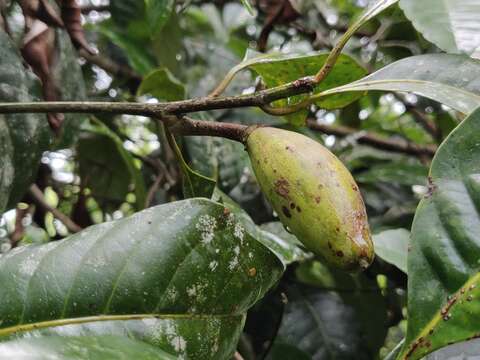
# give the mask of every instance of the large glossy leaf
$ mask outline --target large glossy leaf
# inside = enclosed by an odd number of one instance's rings
[[[310,262],[302,265],[298,272],[299,279],[311,285],[309,286],[298,284],[287,289],[286,294],[288,300],[280,329],[269,358],[273,360],[292,359],[313,359],[317,360],[328,359],[373,359],[383,343],[386,333],[385,323],[386,317],[385,301],[380,290],[374,281],[366,279],[364,275],[354,276],[330,270],[319,262]]]
[[[267,87],[274,87],[308,76],[315,75],[325,62],[329,54],[315,54],[313,55],[295,55],[267,57],[263,56],[256,59],[256,61],[252,59],[248,66],[261,76]],[[341,85],[350,83],[361,78],[367,73],[356,61],[346,55],[341,55],[332,71],[326,79],[319,85],[315,88],[314,93],[318,93]],[[332,109],[344,107],[359,98],[360,94],[351,93],[332,96],[317,102],[317,105],[325,109]],[[305,120],[307,111],[305,110],[296,114],[288,116],[289,121],[298,125],[302,125]],[[306,98],[304,94],[276,102],[277,105],[284,106],[298,102]]]
[[[432,164],[430,175],[430,190],[428,196],[422,200],[417,210],[412,230],[411,248],[408,261],[409,283],[408,311],[409,315],[406,344],[399,358],[412,360],[419,359],[431,352],[448,344],[462,341],[480,334],[480,295],[479,291],[480,225],[479,213],[480,203],[480,110],[477,110],[459,125],[441,146]]]
[[[27,188],[33,180],[37,170],[42,153],[49,148],[51,140],[51,133],[45,116],[36,114],[17,114],[13,115],[0,115],[0,214],[4,211],[7,206],[12,207],[20,200]],[[39,84],[31,71],[24,68],[22,61],[14,45],[5,33],[0,30],[0,101],[9,102],[24,102],[36,100],[40,92]]]
[[[199,342],[186,342],[181,331],[195,328],[193,321],[204,320],[216,331],[226,323],[234,324],[236,331],[224,331],[218,344],[230,344],[230,349],[213,346],[206,349],[209,358],[215,359],[232,352],[243,322],[245,313],[279,278],[284,268],[280,259],[254,238],[238,217],[220,204],[204,199],[192,199],[151,208],[126,219],[94,226],[65,240],[44,245],[18,248],[0,257],[0,336],[11,336],[16,333],[51,327],[100,321],[154,320],[158,318],[173,321],[177,324],[177,320],[186,322],[183,327],[165,326],[165,334],[182,337],[181,345],[175,348],[177,354],[189,356],[201,350],[194,348]]]
[[[69,360],[115,360],[120,359],[159,360],[173,360],[178,358],[148,344],[137,341],[120,337],[108,336],[90,336],[88,337],[71,337],[67,339],[60,337],[50,337],[38,339],[30,339],[0,343],[0,360],[42,360],[46,359]]]
[[[476,58],[480,57],[480,38],[477,33],[480,31],[480,22],[477,20],[480,15],[480,3],[475,0],[425,0],[421,1],[413,0],[400,0],[400,6],[416,28],[422,33],[424,37],[445,51],[451,53],[466,53]]]
[[[343,92],[373,90],[412,92],[444,104],[467,115],[480,105],[480,84],[478,80],[480,75],[480,61],[461,55],[439,54],[429,54],[403,59],[387,66],[369,76],[356,82],[337,88],[325,91],[323,95],[331,95]]]

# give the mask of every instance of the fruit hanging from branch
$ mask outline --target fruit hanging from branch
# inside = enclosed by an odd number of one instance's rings
[[[358,187],[350,173],[335,155],[319,143],[298,133],[263,126],[252,131],[246,140],[247,149],[251,159],[253,168],[261,188],[284,224],[311,251],[325,260],[330,264],[345,270],[354,271],[367,268],[373,260],[374,252],[364,203]]]

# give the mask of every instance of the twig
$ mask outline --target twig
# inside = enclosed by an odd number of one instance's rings
[[[23,224],[23,220],[28,213],[29,209],[29,207],[24,207],[17,205],[16,210],[15,224],[15,228],[13,232],[10,237],[10,241],[12,248],[16,247],[20,241],[23,237],[25,232],[25,229]]]
[[[165,173],[164,175],[163,173],[158,175],[157,176],[154,182],[150,188],[147,195],[145,203],[145,208],[149,208],[152,203],[153,199],[161,184],[165,177]]]
[[[253,94],[221,97],[216,98],[208,97],[195,98],[187,100],[164,103],[153,104],[122,102],[47,102],[13,103],[0,103],[0,113],[47,113],[51,112],[66,113],[98,113],[121,114],[138,115],[150,117],[162,118],[168,115],[179,115],[187,113],[211,110],[226,109],[246,107],[260,107],[269,104],[274,101],[305,93],[311,92],[315,84],[314,77],[306,77],[277,87],[259,91]]]
[[[128,66],[123,66],[104,56],[98,55],[93,55],[83,49],[80,49],[78,54],[90,63],[95,65],[101,68],[112,75],[117,76],[117,75],[126,78],[134,83],[138,87],[142,80],[142,76],[138,74]]]
[[[173,134],[187,136],[216,136],[229,139],[243,143],[247,132],[248,126],[239,124],[208,121],[202,121],[196,120],[186,117],[182,117],[181,121],[176,121],[171,125],[167,127]]]
[[[361,134],[358,129],[351,128],[343,126],[331,126],[322,124],[318,124],[314,119],[307,120],[307,125],[310,129],[321,132],[328,135],[333,135],[343,137],[358,134],[357,142],[363,144],[369,145],[379,149],[384,150],[418,156],[426,155],[430,157],[433,157],[437,150],[437,146],[433,145],[417,145],[405,141],[389,139],[376,134],[368,133]]]
[[[62,213],[57,209],[49,205],[46,201],[42,192],[35,183],[29,188],[29,193],[35,203],[39,206],[43,208],[43,209],[52,213],[54,217],[62,222],[70,232],[74,233],[78,232],[83,229],[69,218],[69,217]]]
[[[99,6],[91,5],[88,5],[81,7],[81,10],[82,14],[87,14],[93,11],[99,12],[103,12],[110,11],[110,6],[108,5],[97,5]]]

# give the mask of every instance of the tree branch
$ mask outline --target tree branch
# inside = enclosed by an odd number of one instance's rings
[[[45,200],[43,193],[37,185],[33,184],[29,189],[29,193],[35,203],[47,211],[51,212],[55,218],[61,221],[67,228],[70,232],[74,233],[78,232],[82,230],[82,228],[71,220],[69,217],[62,213],[57,209],[49,205]]]
[[[173,125],[168,126],[169,130],[175,135],[192,136],[216,136],[229,139],[243,143],[247,134],[248,126],[234,123],[227,123],[195,120],[187,117],[182,117],[180,121],[173,122]]]
[[[187,113],[211,110],[226,109],[246,107],[261,107],[269,104],[274,101],[305,93],[312,91],[315,84],[314,77],[306,77],[278,87],[259,91],[253,94],[245,95],[221,97],[216,98],[208,97],[204,97],[166,103],[150,104],[140,103],[114,102],[44,102],[22,103],[0,103],[0,113],[66,113],[99,113],[122,114],[137,115],[160,118],[169,115],[179,115]]]
[[[363,144],[372,146],[379,149],[384,150],[418,156],[425,156],[433,157],[437,150],[437,146],[433,145],[425,145],[423,146],[410,143],[406,141],[388,139],[379,135],[370,133],[361,134],[358,129],[351,128],[343,126],[331,126],[322,124],[318,124],[314,119],[307,120],[307,125],[310,129],[321,132],[325,134],[338,136],[340,137],[344,137],[358,134],[357,142]]]

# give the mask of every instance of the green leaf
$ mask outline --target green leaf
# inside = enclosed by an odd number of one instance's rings
[[[356,31],[366,23],[391,6],[397,3],[400,0],[376,0],[372,5],[368,7],[365,11],[356,21],[351,27],[352,30],[348,32]]]
[[[8,207],[13,207],[22,197],[26,190],[35,178],[42,153],[48,149],[52,138],[46,117],[39,114],[15,114],[13,115],[0,115],[0,214]],[[37,100],[40,90],[39,84],[31,71],[23,67],[23,62],[14,45],[6,33],[0,30],[0,101],[7,102],[25,102]]]
[[[157,33],[152,41],[151,49],[156,61],[157,65],[168,68],[173,74],[179,78],[185,79],[186,66],[182,66],[182,62],[178,60],[178,55],[183,53],[184,49],[183,40],[184,42],[184,34],[181,26],[180,25],[180,15],[177,15],[175,11],[173,11],[168,21],[164,25],[161,31]]]
[[[311,254],[305,251],[304,247],[298,245],[298,240],[292,239],[292,235],[288,234],[285,230],[280,230],[278,225],[269,224],[265,226],[258,227],[246,212],[235,202],[216,187],[213,197],[214,200],[221,203],[233,213],[239,220],[248,232],[254,235],[255,238],[273,252],[282,262],[286,266],[292,263],[305,260],[311,257]]]
[[[148,93],[159,100],[171,101],[182,100],[185,98],[186,91],[184,85],[177,79],[174,76],[167,68],[161,68],[156,70],[155,70],[146,76],[143,80],[138,90],[138,95],[143,95]]]
[[[189,198],[200,197],[211,198],[214,192],[216,185],[216,181],[201,174],[193,170],[186,162],[173,134],[172,134],[166,128],[166,135],[170,146],[174,153],[179,163],[182,174],[182,185],[184,197]]]
[[[407,265],[408,249],[410,234],[410,232],[404,229],[397,229],[395,230],[387,230],[373,236],[373,240],[374,242],[376,255],[389,263],[394,265],[407,274]]]
[[[439,102],[465,114],[469,114],[480,105],[480,86],[476,80],[480,75],[480,62],[462,55],[438,54],[429,54],[403,59],[387,66],[363,79],[341,87],[325,91],[321,95],[328,96],[345,92],[374,90],[411,92]]]
[[[78,143],[78,148],[80,168],[80,172],[87,185],[92,191],[94,197],[102,197],[120,203],[124,201],[132,183],[134,186],[136,207],[139,211],[145,207],[146,195],[146,191],[143,177],[139,168],[136,166],[134,157],[124,148],[123,143],[119,137],[104,124],[96,120],[92,120],[91,124],[85,126],[84,129],[98,136],[82,138]],[[95,176],[91,177],[92,169],[95,169]]]
[[[302,264],[297,273],[301,282],[308,282],[311,286],[299,284],[289,287],[286,292],[288,300],[279,331],[269,358],[273,360],[296,359],[296,357],[291,357],[295,347],[299,358],[324,360],[337,359],[374,359],[386,335],[384,324],[386,317],[386,305],[380,290],[375,282],[367,279],[362,275],[354,276],[330,270],[319,262],[315,261]],[[283,355],[281,349],[288,350]]]
[[[199,173],[192,170],[186,163],[186,167],[182,168],[182,179],[183,191],[185,198],[202,197],[211,198],[214,191],[216,185],[216,181],[210,178],[204,176]]]
[[[11,336],[16,333],[52,327],[95,322],[162,319],[185,322],[177,331],[168,327],[164,331],[183,336],[180,330],[188,331],[195,321],[206,321],[217,332],[223,321],[233,323],[238,331],[221,332],[220,344],[229,344],[228,351],[215,346],[199,349],[194,347],[200,342],[184,343],[176,348],[177,356],[201,352],[209,359],[220,359],[217,352],[233,354],[244,319],[245,312],[262,297],[278,280],[284,269],[282,262],[250,233],[233,213],[220,204],[204,199],[192,199],[151,208],[124,219],[91,227],[64,240],[38,246],[20,247],[0,257],[0,281],[2,288],[0,295],[0,336]]]
[[[200,136],[190,136],[184,138],[184,148],[188,154],[189,164],[194,170],[204,175],[216,180],[218,179],[218,161],[216,152],[217,148],[215,142],[216,138]]]
[[[417,163],[412,164],[404,162],[396,162],[384,163],[371,166],[368,170],[355,175],[355,180],[361,183],[375,184],[379,182],[393,183],[397,184],[410,186],[415,185],[425,185],[427,180],[428,171],[427,167],[421,164]]]
[[[150,30],[151,35],[154,36],[160,32],[167,22],[172,14],[173,6],[175,2],[172,0],[144,0],[147,20]]]
[[[0,344],[0,360],[14,359],[18,360],[37,359],[80,360],[107,360],[126,359],[153,360],[173,360],[178,358],[148,344],[137,341],[121,337],[107,336],[87,336],[83,337],[72,337],[68,338],[60,337],[55,337],[37,338],[5,342]]]
[[[133,37],[116,30],[111,21],[105,21],[97,27],[98,31],[114,44],[123,50],[128,59],[130,64],[135,71],[142,75],[145,75],[152,71],[155,67],[156,62],[152,55],[150,54],[149,49],[147,49],[138,42],[138,40]]]
[[[406,15],[412,22],[416,29],[422,33],[425,38],[436,45],[443,50],[449,53],[465,53],[476,58],[480,58],[480,39],[477,34],[480,30],[480,23],[478,19],[480,15],[480,5],[477,1],[459,0],[424,0],[420,2],[415,0],[400,0],[400,5]]]
[[[248,67],[260,75],[268,88],[277,86],[291,82],[303,77],[315,75],[325,62],[329,54],[315,54],[313,55],[281,55],[266,57],[264,56],[248,61]],[[344,84],[348,84],[364,76],[366,72],[357,62],[347,55],[341,55],[338,60],[335,66],[327,78],[313,90],[315,94]],[[326,109],[334,109],[344,107],[359,98],[362,94],[348,93],[330,97],[321,100],[316,103],[319,107]],[[307,114],[307,109],[298,113],[288,116],[288,120],[295,125],[303,125]],[[307,95],[299,95],[288,99],[275,102],[276,106],[285,106],[297,103],[307,98]]]
[[[422,200],[417,210],[412,229],[411,249],[408,260],[409,285],[408,294],[408,310],[409,316],[406,342],[399,359],[418,360],[427,354],[448,344],[459,342],[475,336],[480,332],[480,322],[473,320],[480,316],[479,272],[480,244],[479,240],[480,226],[479,212],[480,204],[480,110],[476,110],[455,129],[441,146],[433,161],[430,173],[430,191],[428,196]]]
[[[132,20],[136,20],[141,19],[145,16],[145,2],[136,0],[115,0],[109,2],[109,9],[112,16],[113,21],[123,27],[127,26]]]
[[[260,228],[260,234],[262,243],[269,247],[273,251],[277,254],[281,254],[281,257],[286,265],[296,262],[300,262],[313,257],[313,254],[309,253],[294,235],[288,233],[280,222],[273,222],[271,223],[263,224]]]
[[[287,232],[284,225],[279,221],[275,221],[277,222],[271,222],[262,224],[260,227],[261,229],[277,236],[286,242],[293,245],[298,246],[303,248],[304,247],[302,243],[298,240],[296,236],[291,233]]]
[[[193,136],[185,139],[185,146],[189,156],[191,166],[195,170],[218,181],[218,186],[224,191],[228,193],[240,185],[243,179],[254,171],[250,169],[250,163],[248,155],[244,150],[244,146],[237,142],[228,139],[207,137],[197,137]]]

